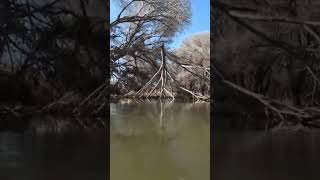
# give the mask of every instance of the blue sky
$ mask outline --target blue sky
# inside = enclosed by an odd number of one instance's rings
[[[181,33],[177,34],[175,38],[174,37],[174,42],[169,46],[173,48],[179,47],[182,42],[184,39],[192,34],[205,31],[209,32],[210,30],[210,0],[191,0],[192,12],[192,20],[190,25]],[[114,0],[110,0],[110,17],[111,21],[115,19],[118,15],[119,11],[115,5]]]

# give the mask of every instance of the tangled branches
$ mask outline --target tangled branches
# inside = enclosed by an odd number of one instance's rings
[[[168,70],[166,66],[165,56],[165,52],[164,45],[162,45],[161,48],[161,64],[159,69],[152,77],[140,90],[135,93],[135,96],[141,95],[138,97],[141,98],[147,90],[150,86],[151,87],[154,80],[159,74],[160,76],[160,78],[151,90],[146,96],[147,99],[154,91],[160,84],[160,94],[159,98],[160,98],[166,94],[170,95],[173,100],[175,99],[173,93],[172,88],[173,88],[171,83],[171,92],[166,88],[167,84],[167,77],[170,77],[171,81],[174,82],[175,82],[172,76]]]
[[[166,93],[168,95],[174,100],[177,95],[177,90],[181,90],[187,93],[192,95],[192,97],[197,99],[198,100],[205,101],[209,99],[209,97],[208,96],[193,92],[189,90],[182,86],[180,82],[176,80],[174,75],[172,74],[167,66],[166,59],[166,55],[164,45],[162,45],[161,48],[161,64],[158,70],[146,84],[139,90],[135,93],[134,97],[138,96],[139,98],[144,97],[148,98],[151,95],[155,92],[160,91],[160,94],[155,93],[158,98],[166,97]],[[160,76],[159,79],[155,85],[152,84],[157,76]],[[171,61],[176,63],[183,68],[186,68],[185,65],[180,65],[182,64],[175,62],[177,61]],[[190,72],[193,72],[188,69],[186,69]],[[201,78],[204,78],[199,75]],[[170,86],[170,90],[169,92],[169,88]],[[149,92],[146,94],[144,93]]]
[[[269,1],[265,3],[257,4],[254,8],[252,3],[247,4],[240,2],[235,5],[231,5],[228,0],[214,1],[214,7],[217,14],[215,22],[220,25],[215,25],[216,29],[214,33],[215,37],[215,57],[214,68],[219,81],[236,91],[259,102],[265,109],[265,113],[267,121],[266,128],[273,128],[279,126],[291,124],[296,125],[301,125],[309,127],[319,127],[319,67],[319,37],[318,33],[320,24],[316,15],[316,8],[310,8],[317,5],[312,2],[300,1],[301,4],[296,6],[288,6],[288,1]],[[282,6],[289,7],[284,11],[277,11]],[[241,38],[236,37],[241,34]]]

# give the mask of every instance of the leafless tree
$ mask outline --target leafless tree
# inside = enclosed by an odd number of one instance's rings
[[[116,19],[112,22],[110,24],[111,50],[110,48],[111,65],[110,70],[112,83],[116,86],[124,87],[124,85],[131,89],[137,89],[147,82],[151,75],[155,73],[159,67],[161,59],[160,47],[164,44],[169,43],[177,32],[181,32],[190,22],[191,14],[190,0],[133,0],[129,1],[125,0],[114,1],[120,6],[120,12]]]
[[[28,91],[28,93],[24,93],[19,101],[24,101],[23,98],[31,96],[31,100],[27,100],[30,104],[45,105],[60,98],[68,93],[68,91],[75,91],[83,96],[89,94],[101,85],[105,84],[105,49],[107,34],[105,27],[106,21],[106,2],[99,0],[81,0],[75,1],[69,0],[65,1],[57,0],[2,0],[0,3],[0,71],[8,74],[8,78],[0,83],[8,89],[18,89],[19,93],[22,91]],[[1,91],[0,95],[8,96]],[[26,84],[23,88],[19,88],[22,84]],[[12,96],[20,96],[17,92]],[[105,99],[100,97],[100,101]]]
[[[177,76],[177,80],[185,87],[190,90],[196,91],[203,94],[209,95],[210,81],[209,83],[210,71],[210,32],[204,32],[202,33],[198,33],[191,36],[184,40],[181,46],[176,50],[176,54],[179,58],[182,68],[180,66]],[[186,71],[187,68],[190,71]]]
[[[190,10],[190,0],[128,0],[117,0],[118,3],[122,9],[115,21],[111,22],[111,28],[117,25],[125,23],[135,23],[143,21],[143,23],[147,24],[152,27],[153,31],[160,36],[166,37],[170,37],[174,36],[176,32],[182,31],[185,26],[190,22],[191,11]]]
[[[240,1],[220,0],[214,2],[213,6],[216,14],[215,19],[215,28],[213,45],[214,47],[214,67],[217,71],[215,73],[223,84],[261,102],[266,109],[266,113],[270,111],[275,114],[276,118],[272,118],[271,125],[273,128],[277,123],[284,124],[288,121],[294,124],[310,126],[318,126],[312,121],[318,118],[317,108],[309,108],[319,104],[319,53],[319,16],[316,9],[319,7],[319,3],[314,1],[298,0]]]

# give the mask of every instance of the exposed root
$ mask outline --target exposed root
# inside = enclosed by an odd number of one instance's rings
[[[134,94],[133,98],[148,98],[152,96],[156,96],[160,98],[159,99],[168,97],[172,98],[173,101],[176,97],[176,93],[174,93],[174,89],[179,89],[184,91],[192,95],[192,97],[198,101],[205,101],[209,99],[211,97],[207,96],[204,96],[198,93],[195,93],[181,86],[179,82],[175,80],[174,76],[172,75],[166,66],[165,52],[164,45],[162,45],[161,50],[161,64],[158,70],[144,86]],[[155,82],[157,76],[159,79]],[[157,82],[154,84],[152,83]],[[169,89],[170,86],[170,91]]]
[[[167,78],[168,69],[166,68],[165,53],[164,49],[164,45],[162,45],[161,50],[161,64],[158,70],[152,77],[140,90],[135,93],[134,98],[138,97],[139,98],[145,97],[148,98],[152,95],[157,95],[160,97],[158,98],[166,97],[166,95],[167,95],[173,99],[175,99],[174,95],[174,91],[170,92],[166,87],[168,87]],[[160,76],[156,84],[154,85],[152,84],[157,76]],[[157,93],[160,91],[160,94]],[[172,86],[171,89],[173,89]],[[157,90],[157,91],[154,90],[158,89]],[[160,84],[160,88],[159,86]]]

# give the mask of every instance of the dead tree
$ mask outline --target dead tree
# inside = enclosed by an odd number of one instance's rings
[[[161,64],[158,70],[152,77],[140,90],[135,93],[134,97],[140,97],[138,98],[144,97],[148,98],[149,97],[153,94],[157,94],[157,91],[155,91],[158,86],[160,91],[160,95],[159,98],[165,97],[166,94],[170,96],[173,99],[175,99],[173,91],[173,87],[171,83],[170,82],[171,88],[171,92],[168,90],[167,81],[168,83],[167,78],[170,77],[172,82],[174,80],[171,73],[168,70],[166,66],[166,62],[165,51],[164,45],[162,43],[161,50]],[[160,76],[156,84],[152,87],[152,83],[153,83],[157,76]]]
[[[168,97],[165,95],[169,95],[174,101],[176,94],[175,92],[174,94],[174,89],[179,89],[192,95],[192,97],[198,100],[205,100],[209,99],[209,97],[201,95],[202,94],[192,92],[192,91],[185,88],[180,85],[180,84],[169,70],[167,66],[165,48],[163,44],[162,43],[161,50],[161,64],[158,70],[146,84],[139,90],[135,93],[134,98],[138,97],[139,98],[148,98],[152,95],[159,96],[159,98],[166,97]],[[156,81],[156,77],[160,77],[159,78],[155,85],[152,84]],[[182,65],[176,62],[174,63],[176,63],[181,66]],[[160,94],[156,93],[160,91]],[[170,90],[169,92],[169,88],[170,86]]]

